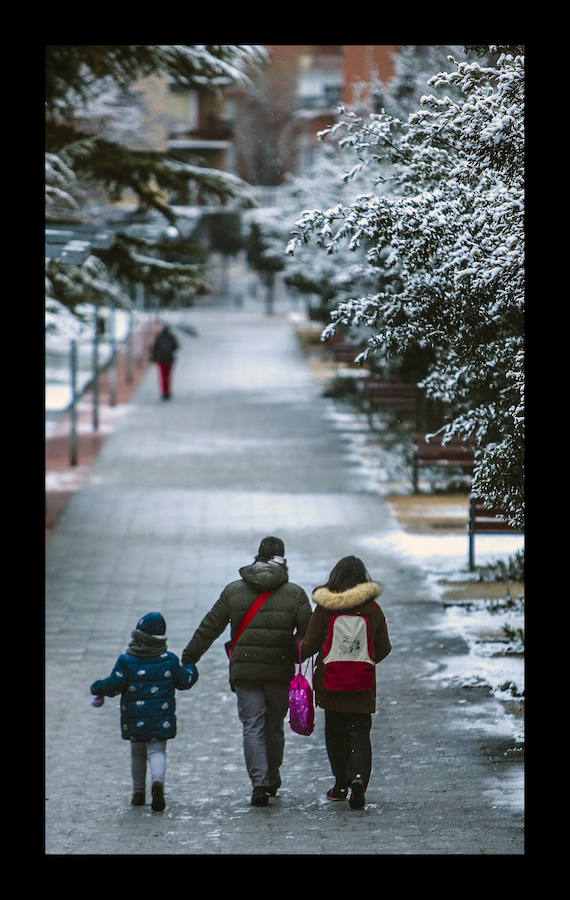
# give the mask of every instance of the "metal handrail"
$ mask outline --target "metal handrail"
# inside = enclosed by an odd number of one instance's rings
[[[123,338],[117,339],[113,321],[112,327],[109,353],[101,361],[100,352],[100,338],[97,327],[89,341],[70,338],[66,354],[52,351],[52,356],[67,357],[69,364],[69,380],[64,381],[70,386],[70,401],[61,408],[62,415],[69,414],[71,426],[70,431],[70,465],[75,467],[78,463],[77,421],[77,406],[82,397],[93,390],[93,430],[97,432],[99,425],[99,396],[98,385],[100,376],[107,370],[114,365],[123,349],[127,350],[127,383],[133,382],[133,340],[139,328],[133,327],[133,318],[131,314],[127,333]],[[79,345],[92,348],[92,366],[90,372],[79,382]],[[150,315],[147,320],[142,322],[140,351],[138,356],[139,366],[143,364],[146,345],[146,334],[152,323]],[[116,404],[116,370],[111,386],[111,407]],[[46,347],[46,360],[50,352]]]

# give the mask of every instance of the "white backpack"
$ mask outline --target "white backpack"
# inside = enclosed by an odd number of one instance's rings
[[[368,617],[356,614],[333,614],[330,620],[328,634],[323,648],[324,684],[325,689],[331,691],[354,691],[369,690],[375,685],[375,674],[374,653]]]

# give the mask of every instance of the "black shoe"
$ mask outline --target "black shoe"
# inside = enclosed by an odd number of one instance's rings
[[[327,793],[327,798],[330,800],[337,801],[346,800],[348,793],[348,787],[341,787],[336,784]]]
[[[141,790],[134,790],[133,793],[131,803],[134,806],[140,806],[145,805],[145,792]]]
[[[272,797],[275,797],[279,788],[280,788],[282,783],[280,778],[278,777],[277,781],[273,784],[265,788],[267,794]]]
[[[351,792],[349,802],[351,809],[363,809],[365,804],[365,787],[360,775],[357,775],[352,781],[350,786],[351,788]]]
[[[164,787],[162,783],[158,781],[152,782],[152,800],[151,809],[154,811],[163,811],[165,808]]]
[[[263,786],[256,786],[253,790],[251,801],[251,805],[256,806],[267,806],[269,802],[268,797],[267,789]]]

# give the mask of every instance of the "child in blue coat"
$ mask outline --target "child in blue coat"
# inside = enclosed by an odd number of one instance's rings
[[[131,634],[131,641],[126,652],[120,655],[109,678],[95,681],[90,688],[91,694],[100,698],[121,694],[121,737],[131,742],[131,767],[133,782],[132,805],[144,805],[147,762],[151,773],[152,810],[165,809],[164,788],[166,765],[166,741],[176,736],[176,712],[175,689],[188,690],[198,681],[198,671],[194,664],[183,666],[175,654],[167,650],[166,623],[160,612],[152,612],[143,616]]]

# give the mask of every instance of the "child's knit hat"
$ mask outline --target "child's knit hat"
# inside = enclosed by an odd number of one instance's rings
[[[137,624],[137,629],[147,634],[161,636],[166,634],[166,622],[162,615],[158,612],[150,612],[142,617]]]

